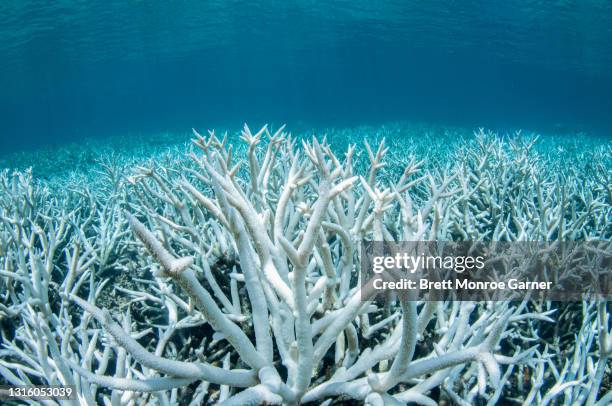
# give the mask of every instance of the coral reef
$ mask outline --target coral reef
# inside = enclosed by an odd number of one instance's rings
[[[358,273],[361,241],[476,240],[511,241],[610,240],[612,230],[611,149],[604,143],[581,148],[569,142],[540,146],[534,137],[499,137],[482,131],[450,143],[435,135],[410,140],[387,136],[395,127],[384,128],[364,146],[340,145],[347,138],[332,131],[327,138],[294,138],[282,128],[272,132],[265,127],[254,133],[245,125],[239,142],[226,136],[195,134],[194,148],[186,158],[173,152],[139,163],[106,158],[100,165],[95,189],[76,185],[77,181],[38,183],[29,170],[0,173],[0,380],[8,384],[74,385],[79,398],[73,404],[286,404],[359,402],[374,405],[495,404],[502,400],[525,404],[609,404],[612,400],[609,359],[612,355],[612,334],[607,301],[591,299],[578,303],[557,303],[548,301],[498,302],[418,301],[407,294],[383,305],[362,294]]]

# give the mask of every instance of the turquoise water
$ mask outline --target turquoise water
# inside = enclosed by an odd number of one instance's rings
[[[105,137],[118,135],[187,132],[191,128],[238,127],[243,123],[287,123],[293,128],[371,125],[398,120],[425,122],[471,128],[482,126],[501,131],[520,128],[541,132],[610,134],[612,127],[612,3],[605,1],[376,1],[270,1],[253,3],[233,1],[130,2],[118,1],[6,1],[0,2],[0,148],[3,152],[77,141],[85,137]]]

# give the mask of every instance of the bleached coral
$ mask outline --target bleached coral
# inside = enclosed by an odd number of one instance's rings
[[[375,405],[415,403],[434,406],[442,397],[458,404],[471,404],[480,398],[494,405],[501,397],[544,404],[560,397],[565,404],[607,402],[610,395],[600,394],[612,347],[606,302],[583,304],[581,315],[562,313],[580,329],[573,343],[559,340],[544,344],[541,333],[563,307],[549,302],[421,302],[406,294],[384,307],[362,295],[358,278],[360,242],[367,240],[532,240],[610,238],[609,150],[593,158],[596,175],[574,171],[544,172],[543,155],[534,151],[535,140],[501,140],[482,132],[451,154],[427,156],[425,161],[388,148],[383,139],[374,150],[366,141],[364,150],[350,144],[342,156],[325,140],[296,140],[281,128],[272,134],[266,127],[254,134],[245,125],[241,148],[211,132],[206,137],[196,134],[192,163],[172,157],[162,164],[154,161],[122,179],[122,166],[109,162],[103,167],[108,186],[104,191],[72,190],[58,198],[34,184],[28,174],[2,175],[1,286],[0,316],[18,328],[1,330],[0,373],[9,384],[75,384],[81,403],[135,404],[175,404],[190,396],[193,405],[204,401],[228,404],[292,404],[350,399]],[[562,364],[566,351],[573,351],[573,362]],[[103,293],[111,287],[121,298]],[[120,281],[116,274],[135,276]]]

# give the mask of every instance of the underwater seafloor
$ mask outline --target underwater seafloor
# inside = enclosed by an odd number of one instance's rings
[[[358,299],[359,243],[370,240],[607,241],[601,253],[608,262],[612,229],[612,145],[609,139],[580,134],[564,135],[499,134],[438,126],[391,123],[383,126],[305,131],[290,135],[291,128],[246,128],[227,132],[105,138],[0,157],[0,289],[0,385],[71,385],[76,394],[75,404],[229,404],[513,405],[518,404],[607,405],[612,403],[610,302],[600,299],[568,302],[538,301],[395,301],[385,305]],[[70,404],[68,400],[50,399],[45,404]],[[8,402],[38,404],[37,400],[4,400]]]

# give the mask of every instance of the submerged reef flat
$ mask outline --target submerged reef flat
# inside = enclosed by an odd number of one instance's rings
[[[570,137],[507,135],[395,123],[384,126],[305,132],[293,136],[282,127],[245,128],[237,134],[195,133],[189,146],[185,137],[163,138],[157,145],[127,138],[120,149],[99,143],[7,156],[1,159],[0,186],[0,385],[54,385],[74,387],[73,399],[49,398],[44,404],[169,405],[343,404],[406,405],[522,404],[605,405],[612,403],[611,375],[612,337],[609,302],[599,296],[563,303],[544,300],[492,301],[415,300],[407,293],[381,303],[360,290],[360,248],[362,241],[602,241],[606,246],[595,253],[598,261],[609,261],[612,232],[612,148],[609,140],[581,135]],[[520,266],[512,274],[528,279]],[[33,405],[44,401],[20,399]]]

